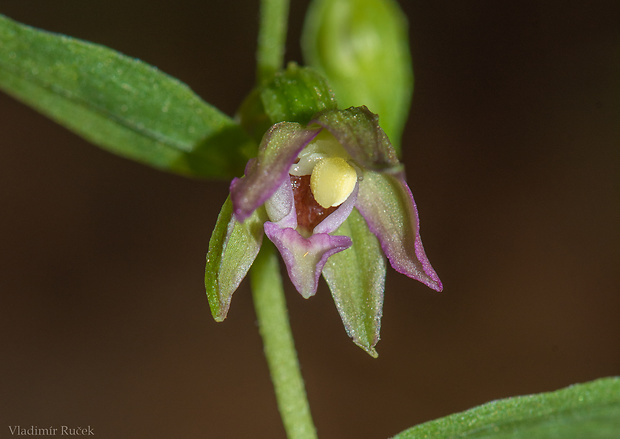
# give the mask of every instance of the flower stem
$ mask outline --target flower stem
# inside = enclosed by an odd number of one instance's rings
[[[288,439],[315,439],[317,435],[312,419],[292,335],[287,312],[277,256],[272,243],[265,240],[258,256],[253,265],[251,273],[251,284],[260,333],[263,339],[264,349],[276,395],[279,410],[287,435]]]
[[[257,83],[259,84],[268,78],[282,68],[285,48],[289,5],[289,0],[261,0],[260,19],[260,23],[258,39],[257,60]]]

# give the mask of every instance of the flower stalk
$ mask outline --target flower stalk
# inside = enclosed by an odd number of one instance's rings
[[[271,77],[275,73],[281,69],[283,65],[287,28],[289,4],[289,0],[262,0],[261,2],[259,31],[257,53],[257,84],[260,84]]]
[[[279,409],[287,435],[289,439],[312,439],[317,438],[316,432],[312,419],[288,318],[278,259],[273,244],[265,241],[251,269],[251,286],[259,327]]]

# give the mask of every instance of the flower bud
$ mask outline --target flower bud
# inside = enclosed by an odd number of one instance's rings
[[[381,126],[397,149],[408,114],[413,87],[413,75],[409,50],[406,18],[394,0],[314,0],[308,13],[302,38],[305,62],[324,75],[333,89],[341,108],[365,105],[373,112],[380,115]]]

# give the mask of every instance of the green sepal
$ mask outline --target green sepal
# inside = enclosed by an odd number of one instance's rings
[[[203,101],[184,84],[149,65],[102,46],[33,28],[0,16],[0,89],[29,105],[89,141],[111,152],[163,170],[194,177],[208,177],[227,178],[242,175],[245,162],[256,153],[256,145],[235,121]]]
[[[397,2],[393,0],[314,0],[309,8],[302,36],[302,45],[305,62],[325,76],[332,87],[341,107],[366,105],[371,111],[381,116],[381,125],[399,152],[402,134],[409,111],[413,89],[413,73],[408,38],[407,21]]]
[[[282,121],[297,122],[304,125],[308,123],[313,115],[321,111],[337,108],[336,100],[326,80],[312,68],[298,66],[294,63],[290,63],[285,70],[278,72],[269,80],[254,90],[243,103],[238,111],[238,115],[242,125],[258,143],[270,126]]]
[[[346,221],[332,234],[337,235],[346,235],[352,238],[352,247],[331,256],[323,269],[323,275],[332,293],[336,306],[344,324],[347,333],[355,343],[373,357],[378,357],[375,346],[379,340],[380,322],[382,313],[386,267],[385,259],[378,240],[368,228],[366,222],[357,209],[353,209]]]
[[[510,398],[491,402],[469,410],[422,424],[397,434],[391,439],[415,439],[422,438],[445,439],[459,438],[482,439],[618,439],[620,430],[620,378],[612,377],[572,386],[557,391]]]
[[[246,275],[254,261],[261,247],[263,236],[263,224],[266,220],[266,214],[263,207],[257,209],[242,223],[238,222],[233,215],[232,202],[228,196],[219,214],[210,240],[206,263],[205,276],[205,285],[210,308],[214,319],[219,322],[226,318],[232,295]]]
[[[354,107],[343,110],[327,110],[318,114],[311,120],[311,124],[317,124],[328,130],[353,158],[358,164],[365,168],[384,173],[397,174],[403,171],[403,166],[399,161],[395,149],[379,124],[379,116],[370,112],[366,106]]]

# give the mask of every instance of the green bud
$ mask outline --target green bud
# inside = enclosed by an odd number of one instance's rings
[[[413,74],[409,49],[406,18],[394,0],[314,0],[311,4],[306,20],[302,38],[302,46],[306,63],[324,75],[332,86],[341,108],[364,105],[380,116],[381,127],[388,135],[395,147],[399,150],[400,141],[409,110],[413,88]]]

